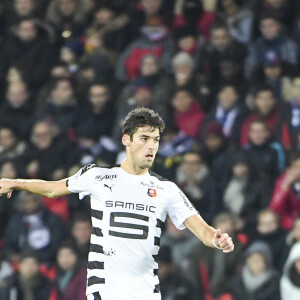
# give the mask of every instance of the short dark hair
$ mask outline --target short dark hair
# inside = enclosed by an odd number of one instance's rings
[[[263,85],[258,86],[255,91],[254,97],[256,98],[260,93],[267,91],[271,92],[274,98],[276,98],[276,96],[274,90],[270,85],[266,84],[261,84]]]
[[[152,128],[153,131],[154,130],[158,127],[160,133],[162,133],[165,127],[165,124],[161,117],[157,113],[152,110],[148,108],[143,107],[139,107],[135,109],[128,113],[123,124],[122,131],[123,134],[127,134],[131,137],[136,132],[138,128],[148,126]]]

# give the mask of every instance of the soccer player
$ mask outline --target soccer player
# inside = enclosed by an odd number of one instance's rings
[[[150,170],[158,149],[160,136],[165,126],[160,116],[152,110],[145,108],[138,108],[131,111],[124,120],[122,142],[126,150],[126,158],[120,165],[109,167],[98,167],[93,164],[88,165],[79,170],[76,174],[66,179],[59,181],[25,180],[21,179],[13,180],[4,179],[0,180],[0,195],[6,194],[9,198],[14,188],[23,190],[53,198],[72,193],[79,193],[80,198],[89,195],[91,199],[92,232],[91,236],[87,278],[87,292],[88,300],[157,300],[161,299],[156,258],[159,250],[161,227],[168,214],[178,229],[188,228],[207,246],[216,247],[225,253],[233,251],[234,247],[231,237],[217,229],[210,226],[204,221],[184,194],[175,184],[161,177]]]

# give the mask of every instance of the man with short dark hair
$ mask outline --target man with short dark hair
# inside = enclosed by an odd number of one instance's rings
[[[120,165],[109,167],[97,167],[93,164],[87,165],[80,170],[75,175],[61,181],[15,180],[1,179],[0,184],[0,195],[6,194],[10,197],[13,189],[21,189],[50,197],[55,197],[72,193],[80,193],[80,198],[91,195],[91,203],[92,231],[88,267],[87,294],[89,300],[101,299],[106,300],[128,300],[132,299],[157,300],[161,299],[156,258],[159,249],[161,230],[162,225],[168,215],[178,229],[188,228],[206,245],[210,247],[217,247],[225,253],[233,251],[234,246],[231,238],[225,233],[208,225],[201,217],[181,190],[173,183],[149,170],[152,165],[158,149],[160,136],[165,126],[164,122],[158,114],[147,108],[140,107],[133,110],[126,116],[123,126],[122,143],[126,150],[126,158]]]

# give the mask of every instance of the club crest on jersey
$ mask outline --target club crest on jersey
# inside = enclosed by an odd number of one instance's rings
[[[148,188],[147,195],[151,197],[152,198],[157,196],[157,194],[156,189]]]

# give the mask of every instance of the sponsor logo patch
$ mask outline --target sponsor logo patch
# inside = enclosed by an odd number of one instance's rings
[[[148,188],[147,195],[153,198],[154,197],[158,196],[157,195],[156,189]]]

